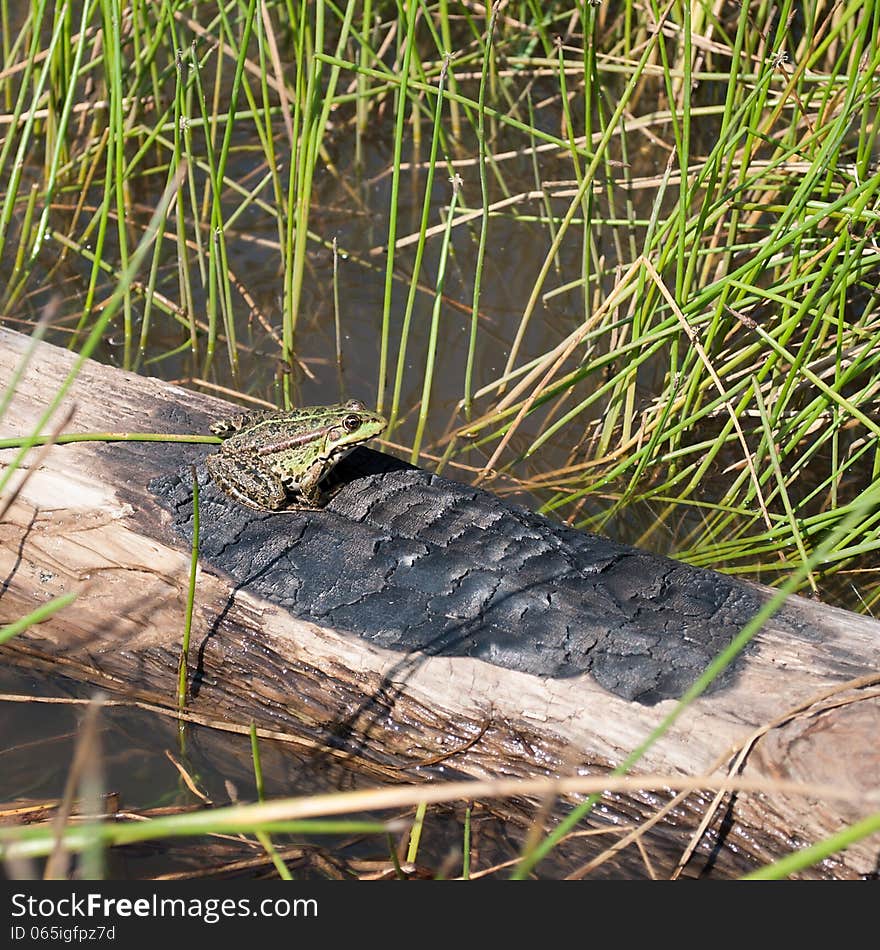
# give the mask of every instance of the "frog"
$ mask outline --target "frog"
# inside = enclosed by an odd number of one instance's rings
[[[256,510],[276,512],[285,509],[317,509],[323,507],[324,493],[321,483],[337,463],[355,447],[380,434],[387,425],[386,419],[359,400],[351,399],[344,403],[322,406],[310,406],[285,410],[254,411],[215,421],[210,427],[211,433],[223,439],[218,451],[206,458],[206,466],[213,481],[224,493],[240,504]]]

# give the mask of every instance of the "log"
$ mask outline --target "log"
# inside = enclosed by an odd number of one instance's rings
[[[193,470],[199,483],[199,558],[188,711],[218,725],[256,725],[326,751],[382,778],[606,775],[666,717],[682,693],[772,595],[768,588],[692,567],[558,524],[476,488],[460,484],[362,447],[336,468],[337,491],[323,510],[261,513],[239,507],[211,485],[202,462],[212,445],[133,441],[70,443],[30,452],[5,495],[22,484],[1,526],[0,569],[5,580],[0,622],[9,623],[54,597],[76,591],[76,601],[2,648],[6,661],[51,665],[122,694],[173,708],[191,558]],[[880,623],[801,597],[790,597],[736,660],[641,758],[634,774],[723,777],[739,749],[746,749],[735,774],[834,787],[850,797],[811,798],[791,791],[727,796],[700,838],[689,872],[731,877],[826,836],[873,811],[869,799],[880,782],[880,702],[876,663]],[[73,411],[65,432],[206,433],[211,420],[230,413],[228,402],[85,360],[54,417]],[[75,364],[74,354],[42,342],[31,352],[1,426],[3,438],[30,434]],[[693,792],[649,829],[646,840],[659,873],[668,873],[712,800],[709,792]],[[607,794],[588,821],[595,828],[646,821],[673,797],[654,788]],[[876,835],[804,872],[802,877],[859,877],[877,869]],[[0,329],[0,380],[7,389],[25,360],[29,339]],[[618,876],[645,876],[638,849],[626,847],[603,869]],[[584,865],[607,847],[609,836],[577,838]],[[5,449],[0,462],[8,466],[16,450]]]

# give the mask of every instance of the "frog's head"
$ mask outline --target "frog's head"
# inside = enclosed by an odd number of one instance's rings
[[[369,409],[360,400],[351,400],[334,408],[326,436],[325,453],[329,456],[337,456],[379,434],[387,427],[387,420],[381,415]]]

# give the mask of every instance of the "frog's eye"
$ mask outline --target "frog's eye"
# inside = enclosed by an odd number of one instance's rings
[[[359,428],[361,422],[360,417],[354,414],[349,414],[342,419],[342,424],[346,431],[353,432]]]

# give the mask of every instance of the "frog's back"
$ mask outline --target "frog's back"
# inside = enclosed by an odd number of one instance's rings
[[[317,412],[309,408],[286,411],[282,410],[257,411],[219,420],[211,425],[210,430],[212,434],[217,435],[240,448],[245,448],[250,445],[257,446],[278,438],[283,432],[291,435],[314,430]]]

